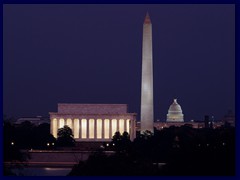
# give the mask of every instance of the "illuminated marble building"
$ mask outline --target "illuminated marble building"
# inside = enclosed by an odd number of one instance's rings
[[[127,112],[127,104],[63,104],[59,103],[58,106],[58,112],[50,112],[51,129],[51,133],[56,139],[58,129],[63,127],[64,125],[68,125],[72,129],[74,137],[76,141],[111,141],[113,135],[118,131],[122,134],[125,131],[129,133],[131,141],[136,137],[136,132],[135,128],[136,124],[136,114]]]
[[[167,120],[165,121],[170,122],[184,122],[184,118],[183,118],[184,116],[182,112],[181,106],[177,103],[177,99],[174,99],[173,103],[170,105],[167,116]]]

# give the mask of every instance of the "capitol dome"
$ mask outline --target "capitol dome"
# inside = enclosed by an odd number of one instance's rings
[[[183,116],[184,116],[182,112],[181,106],[177,103],[177,99],[174,99],[173,103],[170,105],[167,116],[167,122],[184,122]]]

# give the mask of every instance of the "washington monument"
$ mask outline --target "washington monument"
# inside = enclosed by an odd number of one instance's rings
[[[153,72],[152,51],[152,26],[149,14],[147,13],[144,21],[143,28],[143,34],[142,55],[142,77],[141,98],[141,132],[148,130],[149,131],[153,132],[153,81]]]

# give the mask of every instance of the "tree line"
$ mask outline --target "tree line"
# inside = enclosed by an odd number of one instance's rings
[[[202,129],[196,129],[186,126],[177,127],[173,126],[159,131],[155,129],[154,134],[148,131],[141,133],[139,131],[136,138],[132,143],[127,132],[122,133],[116,132],[111,142],[109,143],[105,143],[103,147],[91,155],[87,161],[81,162],[73,168],[69,175],[72,176],[107,176],[111,175],[116,176],[153,176],[166,175],[177,176],[182,175],[186,176],[191,175],[197,176],[206,175],[235,175],[235,128],[231,127],[223,127],[215,129],[204,128]],[[106,151],[115,151],[114,155],[108,155]]]
[[[195,129],[186,125],[179,127],[172,126],[168,128],[164,128],[160,131],[155,129],[153,133],[146,131],[142,133],[138,132],[135,141],[130,141],[129,133],[125,132],[122,134],[116,132],[111,141],[102,144],[98,151],[92,154],[87,161],[81,162],[73,168],[69,175],[73,176],[112,175],[178,175],[235,175],[235,128],[228,126],[214,129],[210,128]],[[20,149],[40,149],[53,150],[59,147],[70,147],[75,146],[75,141],[73,137],[72,131],[68,126],[58,129],[58,139],[54,138],[50,131],[50,124],[44,124],[35,126],[29,122],[24,122],[16,127],[7,121],[4,121],[3,127],[4,141],[4,162],[9,161],[18,161],[23,162],[28,158],[27,154],[22,153]],[[107,155],[108,150],[115,152],[113,155]]]

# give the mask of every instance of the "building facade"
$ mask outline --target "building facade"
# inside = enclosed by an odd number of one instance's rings
[[[135,128],[136,124],[136,113],[127,113],[127,104],[58,104],[58,112],[50,112],[51,129],[51,133],[56,139],[58,129],[63,127],[65,125],[69,126],[72,129],[74,137],[76,141],[111,141],[113,136],[118,130],[121,134],[125,131],[129,133],[131,141],[136,137],[136,132]]]

